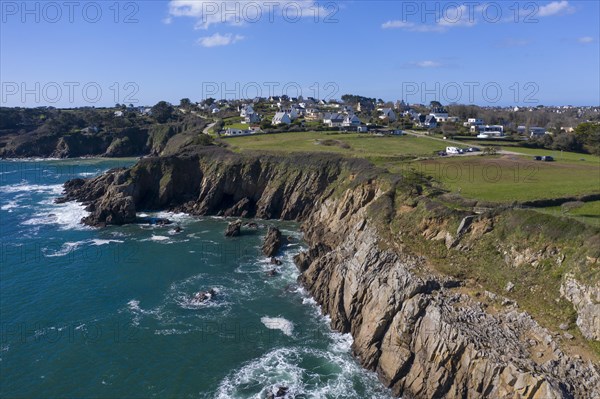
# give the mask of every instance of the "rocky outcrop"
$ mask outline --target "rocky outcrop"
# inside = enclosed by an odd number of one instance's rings
[[[268,257],[272,257],[276,255],[279,251],[281,247],[282,243],[282,236],[281,232],[278,228],[270,226],[268,231],[263,243],[262,250],[263,254]]]
[[[584,336],[588,339],[592,339],[600,341],[600,285],[591,286],[587,286],[575,280],[572,276],[568,276],[561,286],[561,295],[572,303],[577,312],[577,325]]]
[[[232,222],[229,223],[225,232],[225,236],[228,237],[235,237],[240,236],[241,232],[241,228],[243,223],[240,219],[236,221]]]
[[[600,396],[600,377],[594,364],[566,355],[550,333],[512,305],[496,313],[488,312],[485,305],[456,290],[457,282],[429,272],[423,260],[392,249],[383,249],[380,227],[372,225],[369,209],[386,195],[377,188],[368,185],[348,192],[338,200],[328,200],[304,223],[305,235],[312,251],[296,258],[303,272],[300,279],[331,318],[331,327],[354,336],[353,352],[365,367],[378,372],[383,382],[404,398],[591,398]]]
[[[330,156],[315,157],[295,156],[284,158],[244,155],[213,149],[170,157],[144,159],[130,170],[116,170],[90,181],[72,181],[66,185],[66,199],[85,201],[93,213],[84,221],[93,225],[129,223],[137,211],[167,209],[201,215],[225,215],[301,221],[309,249],[295,258],[301,274],[300,280],[331,318],[331,327],[354,336],[353,352],[364,367],[377,372],[383,383],[404,399],[439,398],[600,398],[600,374],[593,363],[565,354],[555,337],[509,300],[502,308],[491,311],[486,302],[460,291],[462,282],[433,272],[425,258],[413,255],[402,243],[390,238],[389,223],[393,218],[402,217],[403,207],[395,205],[399,191],[410,190],[410,195],[419,196],[422,188],[405,186],[402,181],[386,176],[362,161],[350,161]],[[448,237],[454,247],[472,244],[460,242],[465,235],[482,235],[492,229],[492,220],[481,220],[462,214],[455,237]],[[422,236],[446,241],[450,224],[441,230],[432,221],[422,220],[419,226]],[[417,197],[421,201],[430,205],[425,197]]]

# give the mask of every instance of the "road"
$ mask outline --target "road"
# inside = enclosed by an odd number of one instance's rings
[[[217,123],[215,122],[214,122],[210,124],[203,130],[203,134],[210,135],[210,132],[209,132],[212,127]]]
[[[407,134],[432,140],[436,140],[446,144],[446,145],[441,148],[440,147],[440,151],[445,149],[445,147],[451,146],[448,144],[453,144],[458,147],[464,147],[466,146],[464,142],[457,141],[449,139],[445,139],[434,137],[429,136],[424,134],[417,133],[413,131],[403,131]],[[521,156],[526,154],[510,151],[500,150],[496,153],[504,155],[519,155]],[[463,156],[472,156],[482,154],[479,152],[468,152],[461,155]]]

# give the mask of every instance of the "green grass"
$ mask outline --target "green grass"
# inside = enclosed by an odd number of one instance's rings
[[[592,201],[584,204],[580,207],[568,211],[564,210],[559,206],[555,207],[551,207],[536,209],[540,212],[558,216],[568,217],[593,226],[600,227],[600,201]]]
[[[346,134],[335,132],[295,132],[293,133],[269,134],[244,137],[227,138],[226,142],[236,151],[251,150],[258,150],[281,153],[304,152],[330,152],[339,153],[349,156],[366,158],[377,164],[395,160],[399,157],[414,156],[431,156],[435,150],[443,149],[443,143],[430,140],[426,138],[407,136],[379,137],[371,135],[352,133]],[[318,144],[319,140],[328,140],[329,138],[346,144],[351,148],[343,148],[339,146],[328,146]]]
[[[249,125],[248,124],[238,123],[232,123],[234,124],[226,125],[222,128],[225,130],[229,128],[236,129],[245,130],[249,129]]]
[[[525,156],[506,156],[485,157],[481,156],[443,158],[410,163],[410,167],[432,177],[439,182],[446,188],[465,197],[493,202],[509,203],[515,201],[523,201],[574,196],[595,193],[600,193],[600,164],[593,162],[568,161],[564,162],[546,162],[534,161]]]
[[[431,157],[435,151],[445,148],[447,143],[427,137],[419,137],[410,135],[402,136],[380,137],[368,134],[329,132],[289,132],[291,133],[271,134],[229,138],[225,140],[234,151],[255,150],[279,153],[305,152],[334,153],[364,158],[395,173],[407,170],[415,170],[432,177],[444,188],[468,198],[505,203],[600,193],[600,157],[582,154],[515,147],[511,147],[510,151],[522,153],[522,156],[508,155],[491,157],[469,156],[438,158],[414,161],[420,157]],[[553,155],[557,161],[553,162],[532,161],[533,155]],[[324,145],[325,140],[337,142],[331,145]]]

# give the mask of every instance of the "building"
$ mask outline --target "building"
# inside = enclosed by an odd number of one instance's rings
[[[242,123],[249,124],[257,124],[261,122],[261,119],[259,115],[255,113],[249,113],[251,114],[247,114],[242,122]]]
[[[496,138],[504,136],[504,126],[500,125],[486,125],[484,126],[478,125],[476,126],[471,126],[470,133],[479,133],[478,138]]]
[[[344,121],[345,117],[345,115],[338,113],[325,113],[323,117],[323,123],[329,126],[330,127],[341,127]]]
[[[429,114],[431,115],[420,114],[417,119],[417,125],[423,128],[432,129],[436,127],[437,127],[437,120],[434,115]]]
[[[397,117],[394,111],[390,108],[383,108],[382,110],[381,108],[382,115],[379,116],[380,119],[387,119],[391,122],[395,122],[397,119]]]
[[[347,115],[344,119],[342,123],[343,128],[344,127],[358,127],[361,123],[360,119],[355,115]]]
[[[288,125],[292,123],[292,118],[291,120],[290,115],[284,112],[277,112],[273,118],[271,123],[275,126],[282,124],[284,124]]]
[[[468,121],[463,123],[463,126],[467,127],[480,126],[484,125],[484,123],[483,119],[471,118],[470,118],[467,120]]]

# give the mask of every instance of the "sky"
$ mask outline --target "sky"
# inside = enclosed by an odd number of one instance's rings
[[[179,0],[164,1],[1,1],[0,54],[1,106],[37,107],[111,106],[117,103],[151,106],[162,99],[177,104],[182,97],[196,102],[209,97],[235,99],[259,96],[282,95],[338,99],[345,93],[425,105],[432,101],[490,106],[533,105],[600,105],[600,2],[563,0],[534,2],[496,1],[315,1],[311,0],[237,1]]]

